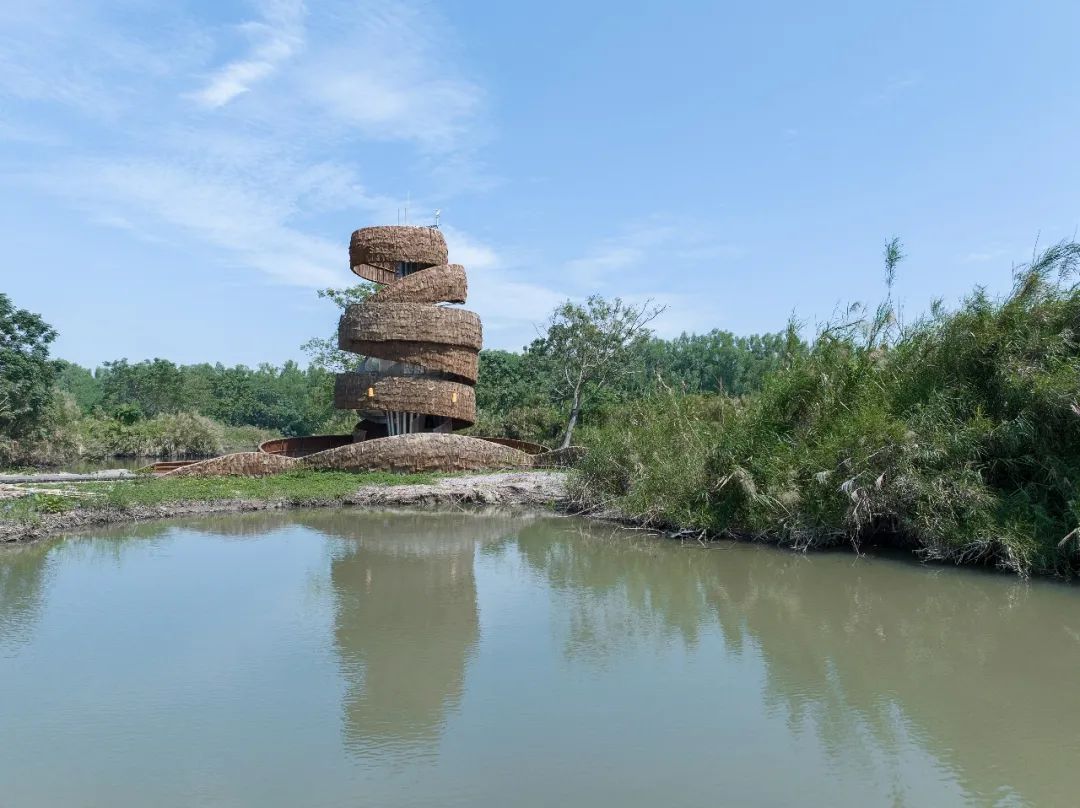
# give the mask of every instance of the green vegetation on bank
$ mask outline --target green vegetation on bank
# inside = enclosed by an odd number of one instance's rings
[[[77,457],[99,459],[119,456],[198,457],[251,449],[269,437],[350,432],[356,421],[355,414],[333,408],[334,374],[359,367],[364,358],[337,350],[333,338],[313,339],[304,345],[312,363],[305,369],[290,361],[279,367],[267,364],[254,368],[216,364],[178,365],[162,358],[134,363],[121,359],[90,370],[47,355],[56,333],[35,314],[17,310],[5,296],[0,303],[0,350],[6,351],[0,377],[0,466],[55,466]],[[593,424],[606,407],[645,395],[658,378],[683,390],[741,395],[756,390],[789,348],[782,334],[740,338],[722,330],[665,341],[652,336],[639,320],[650,310],[595,298],[582,305],[566,303],[555,312],[545,334],[520,352],[482,350],[477,390],[478,418],[472,434],[518,438],[553,445],[573,435],[569,424]],[[341,307],[365,298],[372,288],[365,284],[341,290],[322,290],[319,296]]]
[[[991,564],[1022,573],[1034,571],[1069,575],[1080,569],[1080,291],[1076,279],[1080,244],[1066,243],[1050,249],[1016,272],[1013,292],[999,301],[977,289],[955,313],[936,305],[929,316],[903,328],[889,298],[874,313],[824,328],[808,352],[793,351],[756,394],[743,399],[686,396],[663,390],[611,412],[587,437],[591,451],[581,469],[577,495],[589,504],[614,506],[652,525],[774,540],[802,548],[882,540],[920,549],[927,558]],[[898,252],[888,266],[890,284]]]
[[[1080,243],[1058,244],[1016,271],[1013,291],[999,300],[978,289],[954,312],[936,304],[928,315],[905,325],[892,298],[892,283],[902,255],[896,239],[885,248],[887,297],[875,310],[853,308],[806,344],[793,324],[783,333],[739,338],[721,331],[662,341],[646,328],[656,309],[597,298],[558,307],[543,334],[521,352],[482,351],[474,434],[513,437],[552,445],[572,439],[590,448],[576,478],[576,496],[587,506],[611,506],[648,525],[715,535],[739,535],[805,548],[883,542],[915,548],[928,558],[990,564],[1013,571],[1070,575],[1080,570]],[[165,361],[109,363],[93,372],[47,358],[54,332],[39,319],[1,299],[0,312],[0,463],[34,448],[40,457],[70,454],[213,454],[228,448],[250,448],[273,431],[288,434],[349,430],[353,416],[332,408],[333,371],[344,361],[328,340],[316,341],[311,368],[177,366]],[[287,476],[266,481],[206,483],[213,491],[254,484],[253,498],[274,497],[274,484]],[[364,297],[365,288],[323,292],[339,306]],[[160,490],[139,482],[130,490],[147,497]],[[355,486],[357,478],[344,474],[341,486]]]
[[[430,474],[354,473],[329,471],[299,470],[271,476],[255,478],[233,477],[151,477],[107,483],[81,483],[70,486],[70,493],[56,494],[57,485],[43,485],[44,492],[20,498],[0,501],[0,520],[32,522],[46,514],[59,513],[75,509],[125,511],[135,508],[180,503],[207,503],[228,500],[284,502],[295,506],[338,500],[366,485],[396,485],[430,483],[438,477]]]

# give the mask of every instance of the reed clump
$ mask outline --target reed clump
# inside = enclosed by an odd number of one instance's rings
[[[589,434],[590,453],[580,466],[576,493],[584,503],[612,505],[647,524],[769,540],[803,548],[885,541],[910,547],[928,559],[989,564],[1021,574],[1036,572],[1069,576],[1080,569],[1080,288],[1076,281],[1080,244],[1063,242],[1016,270],[1012,292],[996,300],[979,288],[954,312],[935,305],[928,316],[904,328],[891,302],[822,329],[808,352],[793,353],[755,395],[738,401],[716,397],[708,404],[661,389],[653,400],[634,403]]]

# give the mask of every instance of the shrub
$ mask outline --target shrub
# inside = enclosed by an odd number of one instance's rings
[[[582,468],[581,493],[592,501],[612,501],[645,521],[770,539],[801,547],[883,539],[915,546],[928,558],[991,563],[1023,574],[1031,570],[1069,574],[1080,566],[1080,310],[1080,290],[1074,281],[1080,244],[1058,244],[1018,271],[1013,291],[1001,301],[976,290],[956,313],[944,313],[937,305],[930,316],[901,331],[887,303],[873,316],[823,330],[808,353],[793,355],[784,367],[767,378],[760,393],[726,410],[720,419],[675,416],[680,406],[634,405],[590,438],[592,453]]]
[[[207,457],[220,454],[223,446],[223,433],[220,426],[207,417],[191,413],[162,414],[144,423],[145,431],[144,454],[161,457]]]

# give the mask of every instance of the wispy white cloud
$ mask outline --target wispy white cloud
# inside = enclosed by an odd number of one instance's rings
[[[224,252],[228,261],[258,269],[278,282],[309,287],[340,285],[345,258],[340,244],[305,233],[290,224],[291,199],[275,198],[252,187],[212,175],[201,175],[197,169],[153,161],[125,162],[105,161],[84,166],[80,171],[60,170],[45,181],[55,189],[60,185],[98,223],[153,235],[165,233],[191,238]]]
[[[327,33],[320,45],[298,69],[295,77],[306,98],[323,113],[341,125],[372,139],[413,141],[428,150],[444,153],[474,147],[482,133],[477,121],[485,94],[479,85],[461,75],[450,56],[454,51],[454,36],[430,9],[421,10],[410,5],[360,2],[347,21]]]
[[[452,57],[454,35],[437,13],[402,2],[391,6],[366,0],[327,0],[308,10],[301,0],[257,0],[250,20],[229,28],[169,12],[152,11],[155,24],[164,12],[170,24],[133,28],[146,7],[120,14],[102,0],[89,0],[66,12],[52,0],[40,0],[32,10],[1,12],[0,41],[0,96],[49,105],[53,118],[33,111],[34,128],[6,113],[0,137],[41,142],[66,136],[73,116],[85,116],[103,137],[72,141],[63,160],[17,169],[18,176],[67,199],[93,223],[116,228],[141,238],[207,247],[223,264],[261,272],[274,282],[316,287],[345,283],[345,236],[327,239],[325,221],[346,218],[351,226],[390,221],[401,201],[369,191],[363,184],[365,143],[375,140],[412,144],[418,162],[437,154],[439,163],[454,165],[457,178],[467,184],[470,155],[483,130],[483,91],[461,75]],[[477,245],[464,244],[482,264],[495,261]],[[52,128],[38,126],[38,120],[54,121]]]
[[[693,221],[676,221],[668,217],[658,215],[623,227],[616,235],[606,237],[584,250],[583,255],[565,262],[564,270],[567,274],[577,279],[579,284],[602,287],[625,276],[631,270],[636,270],[635,275],[647,278],[660,278],[671,272],[676,265],[725,258],[736,258],[745,253],[743,248],[720,237],[713,229]]]
[[[476,270],[487,270],[499,267],[504,262],[494,247],[475,238],[463,231],[451,225],[445,225],[441,229],[446,241],[451,261]]]
[[[640,264],[646,256],[645,251],[638,247],[613,244],[605,244],[591,251],[586,256],[568,261],[565,268],[572,273],[590,276],[627,268]]]
[[[92,118],[98,137],[65,147],[65,158],[26,168],[21,176],[71,203],[92,223],[170,248],[203,255],[247,282],[257,272],[272,282],[310,288],[348,284],[346,242],[350,228],[394,220],[402,200],[368,188],[372,142],[402,144],[440,193],[413,185],[413,210],[433,209],[481,182],[474,154],[487,135],[485,89],[462,71],[455,52],[457,36],[435,10],[403,2],[390,5],[372,0],[327,0],[306,7],[300,0],[260,0],[246,23],[225,27],[186,16],[138,37],[100,0],[87,0],[73,16],[44,15],[35,22],[45,35],[26,34],[22,39],[47,43],[41,54],[24,50],[7,56],[26,76],[21,91],[10,75],[0,77],[0,92],[50,104],[62,113],[52,133],[66,137],[73,116]],[[452,259],[467,266],[470,284],[468,306],[482,314],[489,345],[516,349],[527,342],[557,304],[593,293],[655,299],[671,307],[657,328],[674,330],[695,325],[694,298],[668,286],[673,265],[730,256],[734,248],[703,227],[658,216],[630,223],[572,256],[521,256],[512,246],[488,242],[443,219]],[[116,53],[97,59],[99,45],[85,42],[79,26],[103,42],[116,42]],[[71,54],[67,66],[55,64],[48,51]],[[10,134],[20,133],[18,117],[5,118]],[[0,41],[0,69],[6,62]]]
[[[983,263],[992,261],[1003,257],[1009,254],[1008,251],[1002,248],[990,247],[979,250],[972,251],[961,257],[961,262],[966,263]]]
[[[662,215],[655,215],[620,228],[617,234],[606,237],[584,250],[581,256],[564,263],[560,276],[578,301],[592,294],[617,296],[638,306],[646,302],[665,307],[665,312],[653,323],[654,331],[668,337],[713,327],[716,322],[716,301],[710,301],[703,281],[714,275],[718,265],[737,260],[747,253],[744,247],[722,237],[715,228],[696,221],[678,220]]]
[[[249,92],[253,86],[271,76],[286,62],[303,49],[305,5],[301,0],[268,0],[262,3],[260,18],[240,25],[240,31],[251,44],[251,51],[243,57],[229,62],[211,75],[204,87],[193,93],[192,97],[204,106],[215,108],[223,106],[242,94]]]
[[[554,308],[570,296],[555,286],[543,285],[528,279],[521,261],[503,254],[499,249],[453,227],[443,227],[451,261],[465,266],[469,279],[468,306],[482,313],[486,336],[485,343],[492,347],[516,349],[530,342],[535,335],[537,327],[544,322]]]
[[[147,108],[145,95],[178,71],[183,71],[204,58],[209,40],[202,30],[180,16],[173,6],[163,6],[156,13],[155,25],[135,34],[124,26],[140,19],[140,8],[96,0],[71,3],[60,0],[37,0],[0,4],[0,96],[15,102],[48,103],[94,120],[116,121],[122,114]]]

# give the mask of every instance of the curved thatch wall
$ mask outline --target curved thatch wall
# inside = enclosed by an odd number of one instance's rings
[[[221,456],[191,464],[174,470],[163,476],[265,476],[289,470],[295,467],[300,461],[294,458],[262,452],[243,452]]]
[[[365,342],[352,341],[348,350],[364,355],[415,366],[419,366],[427,370],[449,375],[457,381],[474,386],[478,376],[478,352],[465,348],[459,348],[431,343],[407,341]]]
[[[434,228],[407,226],[379,226],[359,229],[352,234],[350,245],[350,265],[353,272],[361,277],[376,283],[390,284],[396,280],[395,267],[398,262],[409,262],[431,267],[447,263],[447,248],[441,232]]]
[[[427,304],[395,301],[382,303],[367,303],[350,305],[339,321],[339,347],[343,350],[387,360],[421,366],[427,369],[452,374],[471,384],[476,382],[479,350],[482,343],[482,331],[479,319],[475,313],[459,309],[451,309]],[[403,279],[402,285],[411,278],[426,275],[429,269]]]
[[[334,404],[337,409],[378,410],[416,412],[453,419],[455,428],[461,428],[474,422],[476,409],[474,388],[462,383],[418,376],[388,376],[372,373],[337,374],[335,381]]]
[[[338,337],[340,349],[394,363],[377,372],[338,375],[335,387],[335,406],[340,409],[357,409],[374,421],[380,421],[384,412],[389,433],[446,427],[438,419],[450,419],[449,428],[460,429],[475,422],[475,396],[473,390],[478,374],[478,354],[483,342],[480,318],[473,312],[436,305],[442,302],[464,302],[467,291],[466,271],[458,264],[448,264],[445,240],[434,227],[366,227],[353,233],[349,252],[353,271],[370,280],[387,284],[366,301],[349,306],[340,319]],[[432,416],[417,419],[413,415]]]
[[[298,462],[309,468],[357,471],[378,470],[400,472],[459,471],[526,467],[532,464],[530,456],[517,450],[468,436],[447,434],[417,433],[360,442],[308,456]]]
[[[391,302],[368,302],[349,305],[339,322],[339,347],[351,352],[353,342],[371,343],[389,341],[411,341],[466,348],[478,352],[482,345],[482,329],[479,317],[474,312],[421,303],[395,301]],[[419,271],[416,275],[426,274]]]
[[[516,449],[530,455],[537,455],[549,452],[548,448],[540,444],[533,442],[511,438],[480,436],[473,436],[486,441]]]
[[[467,279],[463,266],[456,264],[429,267],[421,272],[414,273],[387,285],[367,299],[369,303],[379,303],[401,301],[417,303],[464,303],[467,296]]]

